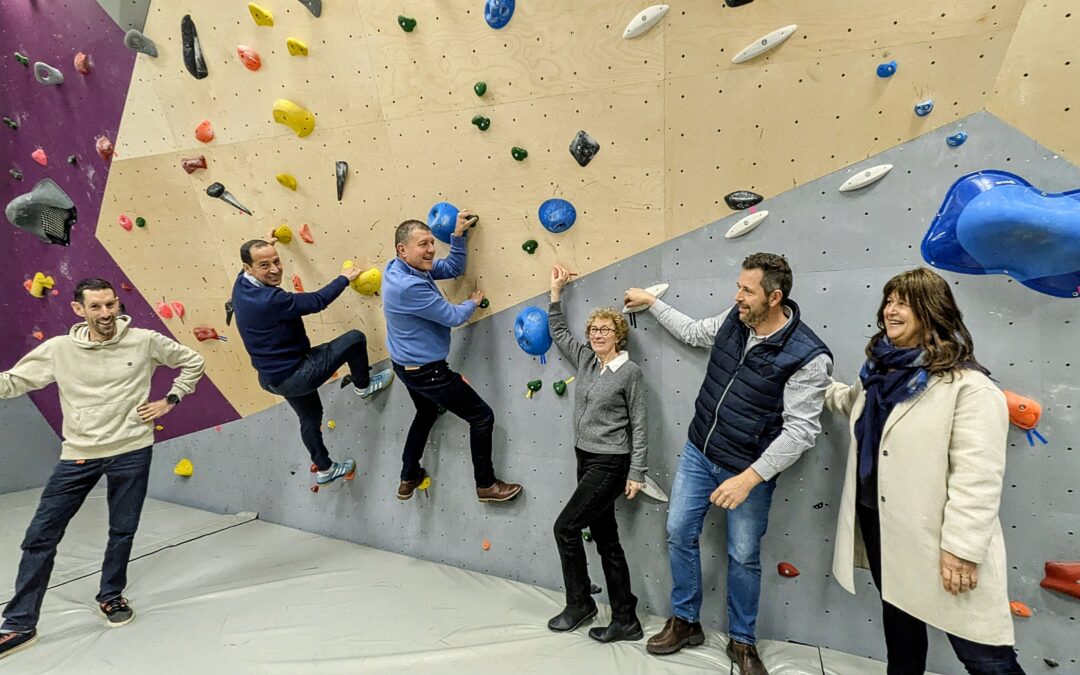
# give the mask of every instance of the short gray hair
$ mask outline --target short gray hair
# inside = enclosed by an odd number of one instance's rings
[[[424,222],[417,220],[411,219],[403,222],[396,228],[395,237],[395,246],[406,244],[409,240],[413,232],[417,230],[421,230],[430,231],[430,228]]]

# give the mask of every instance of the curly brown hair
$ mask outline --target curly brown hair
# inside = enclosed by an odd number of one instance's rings
[[[924,351],[924,366],[929,374],[955,373],[964,368],[974,368],[983,372],[989,372],[975,360],[972,337],[963,321],[963,315],[957,304],[947,281],[937,273],[924,267],[919,267],[894,276],[884,285],[882,301],[877,313],[877,325],[879,330],[870,340],[866,348],[867,358],[872,358],[873,346],[886,336],[884,313],[889,297],[894,294],[909,306],[921,325],[922,331],[919,342]]]
[[[627,344],[629,328],[628,323],[624,316],[616,309],[609,307],[601,307],[593,310],[590,313],[586,322],[585,329],[586,337],[588,337],[589,330],[596,319],[608,319],[612,321],[616,338],[616,346],[617,350],[624,350]]]

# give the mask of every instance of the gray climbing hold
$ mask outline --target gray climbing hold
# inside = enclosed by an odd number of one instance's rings
[[[336,186],[337,194],[337,201],[342,201],[345,184],[348,174],[348,163],[344,161],[337,161],[335,167]]]
[[[190,15],[185,15],[181,22],[181,34],[183,49],[184,64],[189,73],[197,79],[203,79],[209,74],[195,25]]]
[[[35,78],[39,83],[46,85],[61,85],[64,81],[64,76],[59,70],[43,62],[39,61],[34,63],[33,70]]]
[[[322,8],[322,0],[298,0],[303,5],[317,18],[321,16]]]
[[[227,191],[222,183],[215,182],[206,188],[206,192],[209,196],[220,199],[225,202],[233,206],[248,215],[253,215],[251,211],[242,205],[231,193]]]
[[[124,35],[124,45],[133,50],[147,55],[153,58],[158,57],[158,51],[154,42],[140,31],[136,29],[131,29]]]
[[[569,151],[581,167],[585,167],[599,151],[600,146],[588,133],[583,130],[579,130],[569,146]]]
[[[45,178],[38,182],[31,192],[20,195],[7,204],[6,215],[11,224],[35,235],[44,242],[66,246],[70,243],[70,228],[75,224],[77,213],[75,205],[68,195],[51,179]]]

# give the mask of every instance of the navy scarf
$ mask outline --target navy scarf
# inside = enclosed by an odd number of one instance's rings
[[[923,367],[923,351],[922,347],[903,349],[895,347],[887,338],[882,338],[872,346],[872,358],[868,359],[860,371],[860,377],[865,393],[865,406],[855,426],[859,457],[858,467],[860,480],[864,481],[870,477],[881,439],[885,422],[895,405],[916,395],[926,388],[928,377],[927,371]]]

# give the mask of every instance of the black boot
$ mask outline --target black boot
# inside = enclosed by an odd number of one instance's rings
[[[553,631],[562,632],[573,631],[596,616],[597,610],[595,603],[579,606],[567,605],[559,615],[548,621],[548,628]]]
[[[607,627],[596,627],[589,630],[589,637],[603,643],[619,641],[636,641],[643,638],[643,632],[642,627],[639,621],[636,617],[632,617],[629,621],[621,620],[613,620]]]

